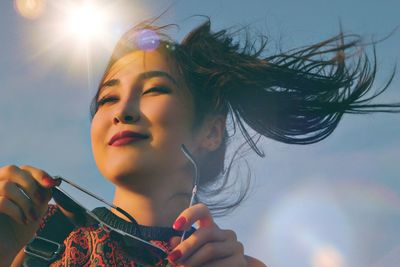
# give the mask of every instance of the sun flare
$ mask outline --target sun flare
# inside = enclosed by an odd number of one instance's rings
[[[29,54],[28,61],[40,61],[40,69],[41,73],[47,73],[52,72],[57,65],[62,66],[68,75],[72,75],[76,78],[87,78],[88,88],[92,88],[93,73],[97,73],[108,56],[112,51],[115,44],[123,32],[125,23],[131,25],[134,17],[133,23],[142,20],[143,14],[146,14],[143,7],[136,5],[133,11],[130,4],[120,1],[98,0],[81,0],[77,1],[65,0],[50,1],[42,0],[13,0],[19,3],[27,4],[31,9],[35,6],[31,3],[46,3],[46,9],[38,19],[37,25],[31,33],[32,42],[34,46]],[[16,5],[17,12],[22,14]]]
[[[80,41],[87,42],[93,39],[102,37],[104,33],[107,29],[107,23],[108,19],[107,14],[104,10],[88,1],[85,5],[73,6],[67,11],[67,17],[65,23],[65,28],[68,33],[75,39]]]

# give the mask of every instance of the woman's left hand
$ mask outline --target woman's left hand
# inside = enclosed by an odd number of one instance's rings
[[[237,239],[235,232],[231,230],[225,230],[221,229],[216,225],[208,208],[203,204],[196,204],[182,212],[175,222],[173,228],[180,231],[189,230],[192,225],[196,222],[198,223],[198,229],[189,237],[180,244],[180,239],[176,238],[170,242],[174,248],[168,257],[169,261],[179,266],[199,266],[206,267],[229,266],[233,267],[238,266],[247,266],[246,259],[244,255],[244,247]]]

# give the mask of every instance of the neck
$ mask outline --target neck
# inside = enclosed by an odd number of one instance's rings
[[[177,217],[184,209],[188,208],[191,195],[192,178],[182,179],[188,183],[180,183],[172,182],[175,180],[169,180],[170,177],[163,177],[163,180],[155,179],[152,181],[159,181],[150,185],[148,184],[141,189],[136,186],[132,186],[120,185],[116,187],[113,204],[121,208],[133,216],[138,223],[142,225],[172,227],[173,222],[177,219]],[[117,211],[112,211],[118,216],[126,220],[128,219]],[[179,185],[177,189],[170,186],[173,185]]]

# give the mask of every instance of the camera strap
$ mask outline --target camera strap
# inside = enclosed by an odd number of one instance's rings
[[[60,258],[65,249],[63,242],[74,229],[75,227],[57,206],[55,211],[45,222],[45,226],[37,232],[36,236],[24,247],[25,254],[22,266],[25,267],[42,267],[49,266],[53,262]]]

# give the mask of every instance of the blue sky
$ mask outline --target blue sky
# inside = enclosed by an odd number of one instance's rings
[[[329,138],[317,144],[306,146],[285,145],[267,139],[262,142],[266,158],[248,157],[253,177],[251,194],[245,203],[229,216],[217,220],[222,227],[234,229],[245,246],[246,253],[259,258],[271,266],[321,267],[394,266],[400,262],[400,137],[400,116],[396,114],[375,114],[363,116],[346,115],[338,128]],[[141,19],[156,15],[171,5],[172,1],[163,0],[139,1],[96,1],[112,10],[114,17],[106,43],[100,42],[90,46],[89,65],[70,38],[61,40],[54,29],[59,17],[55,5],[66,1],[49,1],[43,15],[35,20],[23,19],[14,9],[12,0],[0,1],[0,32],[1,36],[0,67],[1,86],[0,105],[0,164],[28,164],[69,178],[111,200],[113,187],[103,179],[97,170],[92,157],[89,134],[89,103],[110,53],[110,48],[122,32]],[[175,1],[161,22],[180,24],[180,31],[171,31],[178,40],[201,20],[187,18],[193,14],[210,15],[213,29],[248,24],[270,36],[271,53],[279,46],[288,49],[318,41],[338,33],[340,21],[345,32],[361,34],[367,40],[383,38],[400,25],[398,1],[322,0],[288,1],[250,0],[244,1],[228,0],[200,1]],[[378,67],[377,88],[384,84],[396,64],[399,64],[400,49],[400,34],[398,30],[388,39],[377,45]],[[398,72],[391,87],[377,102],[400,101],[400,75]],[[92,207],[97,204],[86,198],[82,201]]]

